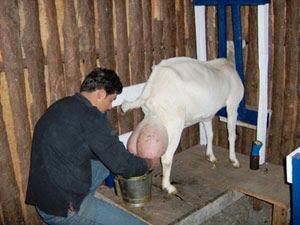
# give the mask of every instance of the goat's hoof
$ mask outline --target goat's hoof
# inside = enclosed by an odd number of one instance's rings
[[[176,188],[172,185],[170,185],[167,187],[162,188],[167,191],[168,195],[174,195],[178,193]]]
[[[230,160],[231,163],[234,168],[240,168],[240,163],[236,160]]]
[[[217,159],[214,157],[212,157],[208,155],[206,155],[206,160],[215,165],[217,163]]]

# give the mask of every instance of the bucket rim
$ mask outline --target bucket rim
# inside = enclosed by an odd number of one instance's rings
[[[140,180],[146,178],[147,178],[147,177],[152,175],[153,170],[148,170],[150,171],[146,171],[148,172],[140,176],[137,176],[131,177],[127,179],[120,175],[117,175],[116,178],[118,180],[132,180],[132,181],[136,180]]]

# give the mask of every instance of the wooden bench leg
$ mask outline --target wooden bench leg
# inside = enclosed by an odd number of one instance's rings
[[[261,203],[262,201],[254,197],[253,198],[253,210],[258,211],[260,211],[262,208]]]
[[[272,225],[286,225],[287,223],[287,210],[284,208],[274,205],[273,206],[273,212],[272,221]]]

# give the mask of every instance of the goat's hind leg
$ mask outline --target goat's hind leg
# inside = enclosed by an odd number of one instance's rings
[[[207,160],[214,164],[218,161],[217,160],[213,152],[212,144],[213,140],[213,136],[212,121],[210,120],[208,121],[203,121],[204,126],[207,140],[207,144],[206,157]]]
[[[168,192],[168,194],[175,194],[177,193],[177,189],[171,184],[170,179],[173,157],[180,140],[181,132],[182,134],[183,125],[178,126],[180,127],[176,127],[172,126],[172,128],[168,127],[167,128],[168,133],[169,137],[169,144],[167,149],[165,153],[161,158],[162,167],[163,171],[162,186],[162,188]]]
[[[228,134],[229,148],[229,158],[233,166],[233,167],[238,168],[240,167],[240,164],[236,156],[235,149],[236,132],[237,114],[237,106],[227,106],[227,116],[228,114],[227,123]]]

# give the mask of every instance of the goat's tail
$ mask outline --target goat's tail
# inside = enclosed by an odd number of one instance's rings
[[[149,83],[146,83],[146,84],[142,93],[136,100],[132,101],[127,101],[125,100],[122,104],[121,108],[123,112],[127,112],[129,110],[133,109],[138,108],[145,104],[147,98],[149,97],[150,93],[150,88],[147,84]]]
[[[125,100],[122,104],[121,108],[123,112],[127,112],[129,110],[141,107],[145,102],[146,101],[142,98],[140,97],[134,101],[130,102],[131,101],[127,101]]]

